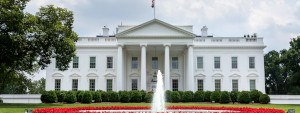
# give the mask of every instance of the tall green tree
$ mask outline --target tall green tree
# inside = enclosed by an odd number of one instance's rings
[[[40,80],[33,81],[29,83],[28,87],[30,95],[31,94],[40,94],[45,91],[45,87],[46,79],[45,78],[41,78]]]
[[[44,69],[47,65],[51,63],[51,59],[55,58],[57,63],[57,67],[61,70],[65,70],[69,68],[68,64],[75,55],[75,49],[76,51],[75,43],[78,39],[77,34],[72,30],[73,26],[73,13],[63,8],[56,7],[52,5],[41,7],[39,11],[34,15],[24,12],[24,9],[29,0],[0,0],[0,75],[6,79],[8,75],[23,76],[24,72],[28,73],[32,73],[40,68]],[[4,82],[0,80],[0,93],[4,86]]]

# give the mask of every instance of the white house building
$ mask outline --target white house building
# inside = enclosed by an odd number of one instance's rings
[[[164,85],[166,90],[172,90],[195,91],[199,90],[210,91],[229,91],[236,90],[240,91],[245,90],[247,91],[256,89],[265,93],[265,85],[264,58],[263,49],[266,47],[263,42],[263,38],[257,37],[256,34],[250,36],[248,35],[237,37],[215,37],[207,35],[207,27],[205,26],[201,29],[202,33],[200,36],[193,33],[193,26],[189,25],[181,26],[175,26],[157,19],[154,19],[139,25],[131,26],[121,25],[117,27],[117,31],[116,35],[109,35],[109,28],[103,27],[103,35],[99,35],[95,37],[80,37],[76,44],[77,48],[76,53],[77,55],[70,64],[70,68],[65,71],[59,71],[55,66],[55,58],[46,70],[46,90],[102,90],[107,91],[111,90],[115,91],[126,90],[143,90],[150,91],[155,88],[156,80],[156,74],[157,70],[161,70],[164,77]]]

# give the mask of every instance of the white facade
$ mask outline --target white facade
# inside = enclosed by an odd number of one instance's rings
[[[158,69],[164,74],[164,84],[166,90],[192,90],[190,91],[204,90],[215,91],[213,90],[230,91],[234,89],[240,91],[245,90],[256,89],[265,92],[264,61],[263,49],[266,47],[263,42],[263,39],[255,35],[243,37],[217,37],[207,36],[207,28],[203,26],[202,32],[202,36],[198,36],[193,33],[192,26],[175,26],[156,19],[144,23],[136,26],[118,26],[116,35],[112,36],[107,36],[108,28],[103,28],[104,35],[93,37],[80,37],[76,44],[77,48],[76,53],[79,61],[70,62],[70,68],[66,71],[59,71],[55,66],[55,58],[46,70],[47,75],[46,80],[46,90],[62,90],[112,90],[116,91],[123,90],[145,90],[149,91],[153,90],[155,78],[155,74]]]

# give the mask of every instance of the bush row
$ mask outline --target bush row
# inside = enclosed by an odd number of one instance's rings
[[[124,103],[133,102],[137,103],[142,102],[151,102],[153,93],[148,92],[150,93],[148,93],[144,91],[118,91],[120,92],[110,91],[107,92],[103,91],[46,91],[42,93],[41,100],[44,103],[56,103],[56,102],[73,103],[77,102],[84,103],[90,103],[95,102],[93,103],[106,102],[122,102]]]
[[[143,102],[151,102],[152,100],[153,93],[149,92],[141,91],[118,91],[120,92],[110,91],[107,92],[103,91],[46,91],[42,93],[41,101],[45,103],[53,103],[57,102],[72,103],[78,102],[85,103],[89,103],[96,102],[94,103],[105,102],[118,102],[127,103],[132,102],[136,103]],[[227,91],[196,91],[195,93],[191,91],[166,91],[166,102],[202,102],[225,103],[233,102],[246,103],[250,103],[250,102],[267,104],[271,101],[268,95],[264,94],[257,90],[251,91],[240,91],[242,92],[234,91],[229,92]]]

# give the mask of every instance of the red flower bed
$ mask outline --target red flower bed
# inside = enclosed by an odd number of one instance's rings
[[[102,106],[100,107],[85,107],[67,108],[45,108],[37,109],[33,110],[33,113],[79,113],[80,110],[147,110],[152,108],[149,106]],[[180,109],[182,110],[186,109],[191,110],[229,110],[235,111],[234,113],[235,113],[238,111],[240,113],[286,113],[282,110],[266,108],[254,108],[242,107],[244,108],[238,107],[213,107],[195,106],[168,106],[167,109],[172,110]],[[99,112],[84,112],[87,113],[101,113]],[[221,112],[224,113],[232,113],[234,112]],[[105,113],[109,113],[107,112],[102,112]],[[119,112],[122,113],[124,112]],[[181,112],[184,113],[186,112]],[[116,113],[115,111],[114,113]],[[200,111],[199,113],[201,113]]]

